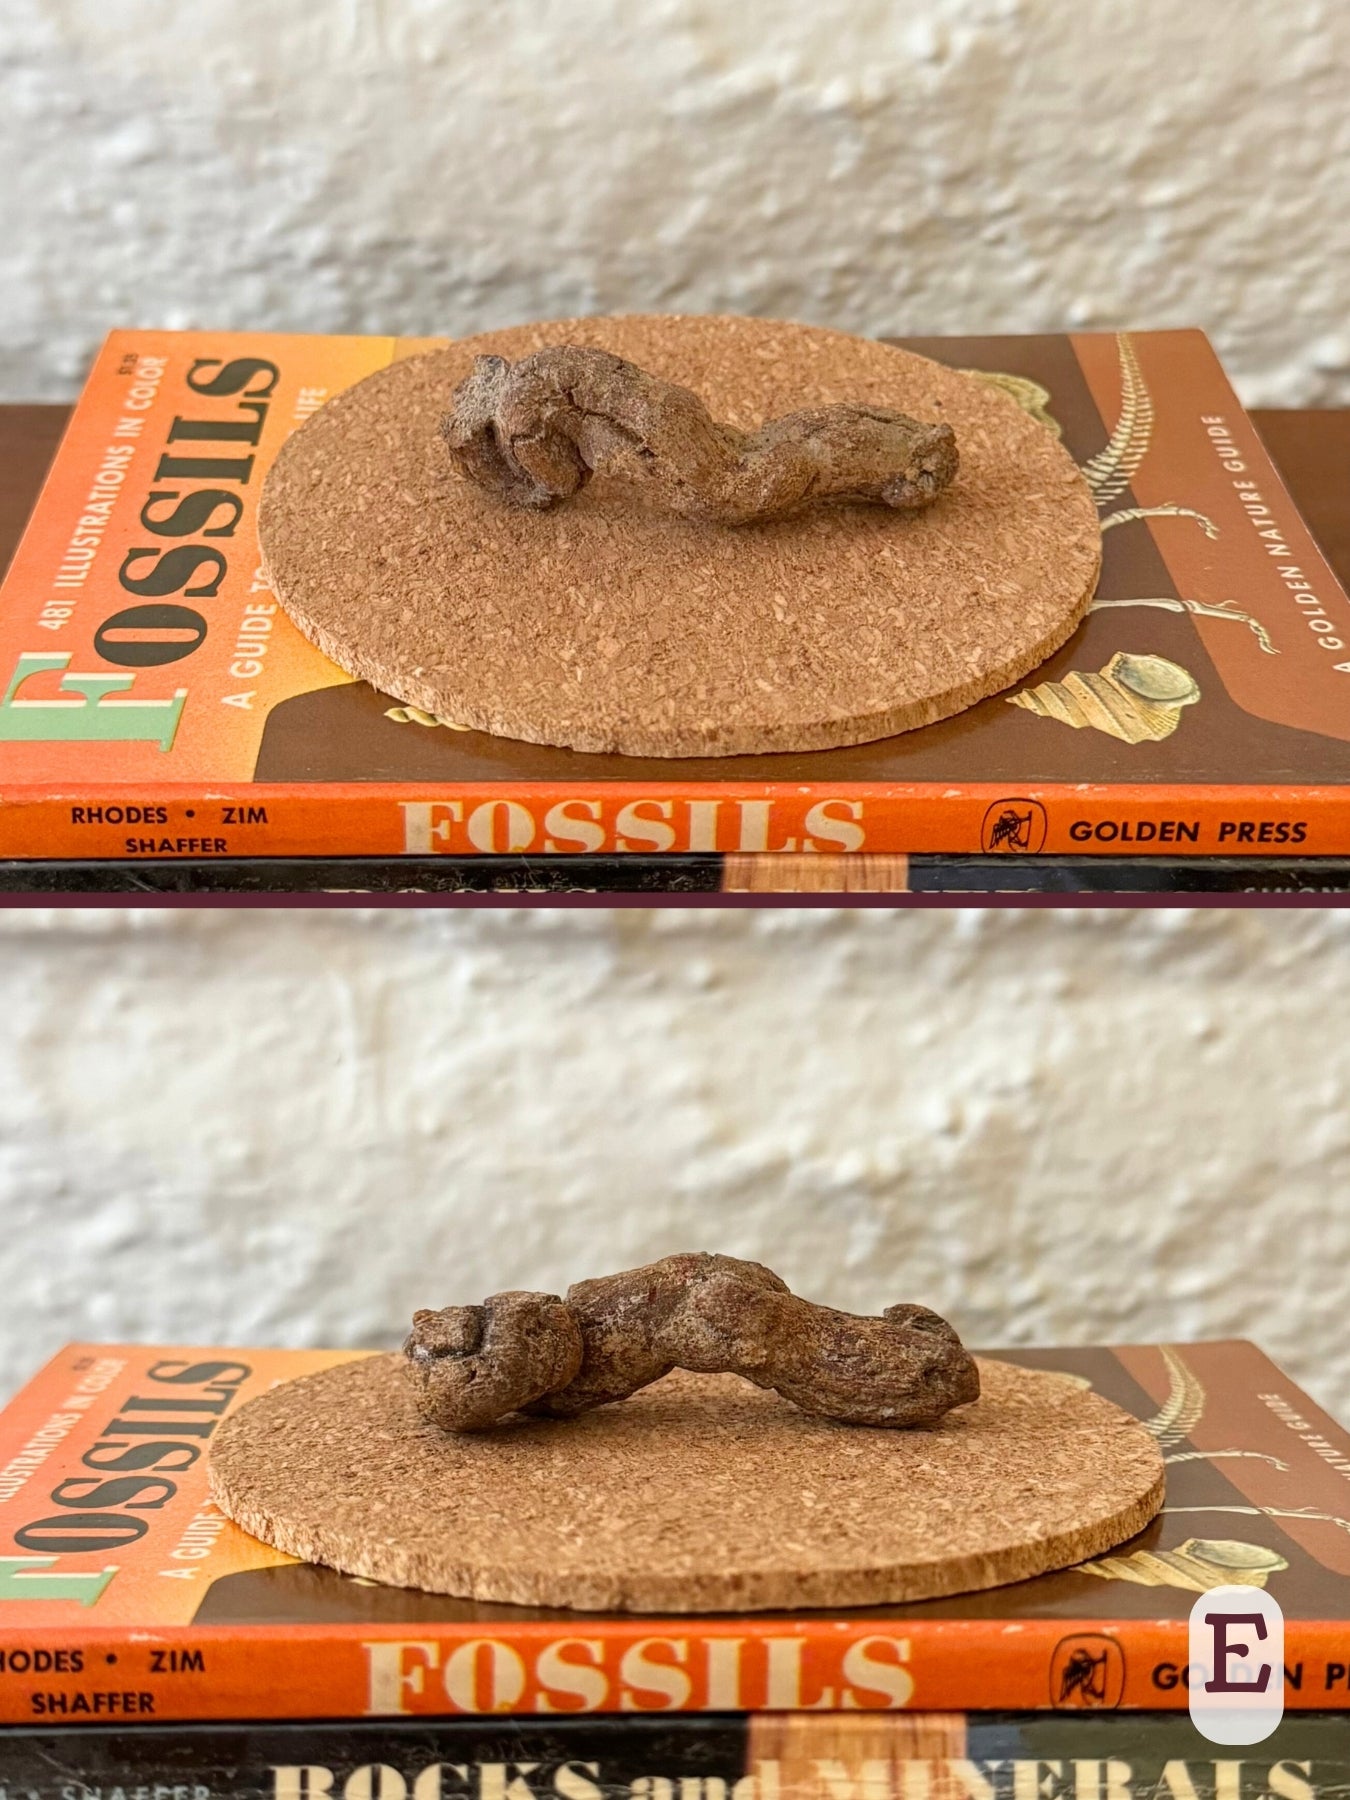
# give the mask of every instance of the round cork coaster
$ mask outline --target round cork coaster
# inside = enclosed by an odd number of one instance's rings
[[[267,478],[259,516],[262,551],[277,597],[304,634],[348,673],[438,718],[481,731],[586,751],[652,756],[699,756],[837,747],[895,734],[953,714],[1017,682],[1065,642],[1094,594],[1102,556],[1098,515],[1084,477],[1060,442],[1004,394],[927,358],[837,332],[744,318],[639,316],[544,323],[463,340],[442,351],[396,362],[333,399],[289,438]],[[954,485],[921,514],[860,505],[824,505],[772,523],[730,528],[687,521],[647,508],[631,487],[598,479],[551,513],[521,511],[456,476],[437,428],[477,354],[514,358],[561,342],[602,347],[697,392],[716,417],[747,429],[793,409],[860,400],[954,426],[962,463]]]
[[[875,1430],[824,1422],[737,1377],[674,1373],[629,1399],[566,1422],[518,1419],[481,1434],[447,1434],[421,1421],[398,1356],[374,1356],[294,1380],[251,1402],[220,1428],[211,1457],[211,1490],[218,1506],[246,1530],[289,1554],[379,1582],[490,1601],[596,1610],[683,1612],[858,1606],[923,1599],[1020,1580],[1106,1552],[1143,1528],[1162,1506],[1162,1453],[1145,1428],[1111,1403],[1056,1374],[982,1360],[983,1398],[928,1429]]]

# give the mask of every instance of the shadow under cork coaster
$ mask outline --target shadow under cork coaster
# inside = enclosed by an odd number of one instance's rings
[[[487,1432],[444,1433],[421,1418],[399,1356],[373,1355],[276,1387],[221,1424],[211,1457],[214,1502],[242,1528],[288,1554],[386,1584],[491,1601],[579,1609],[675,1613],[858,1606],[920,1600],[1018,1581],[1102,1554],[1139,1532],[1162,1508],[1164,1469],[1160,1449],[1143,1424],[1065,1377],[981,1358],[982,1397],[927,1428],[876,1430],[819,1419],[736,1376],[674,1373],[625,1400],[564,1421],[516,1418]]]
[[[585,751],[668,757],[821,749],[883,738],[952,715],[1018,682],[1066,641],[1091,603],[1100,569],[1100,526],[1088,485],[1065,448],[1010,398],[971,377],[904,350],[826,330],[744,318],[638,316],[554,322],[488,334],[393,364],[331,400],[288,439],[267,479],[259,517],[262,551],[277,597],[304,634],[348,673],[440,720],[490,733]],[[954,484],[922,513],[859,504],[819,505],[775,521],[726,527],[657,512],[624,484],[598,478],[555,512],[524,512],[456,475],[439,428],[477,355],[517,358],[560,343],[604,348],[695,392],[716,418],[747,431],[787,412],[854,401],[953,426],[962,463]]]

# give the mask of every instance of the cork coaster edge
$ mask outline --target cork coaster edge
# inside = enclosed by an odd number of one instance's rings
[[[649,738],[640,724],[591,742],[578,740],[565,747],[584,753],[670,759],[820,751],[874,742],[939,722],[1009,690],[1052,657],[1080,627],[1095,597],[1101,570],[1100,556],[1093,578],[1073,613],[1066,613],[1047,636],[1000,668],[974,681],[926,698],[924,702],[838,718],[824,717],[813,726],[787,724],[777,728],[760,724],[745,732],[726,721],[713,737],[705,731],[685,736],[668,730]],[[555,740],[526,719],[467,705],[456,706],[456,726],[521,742],[555,746]],[[286,612],[305,637],[332,662],[347,672],[358,656],[288,598]],[[371,685],[398,702],[435,716],[440,701],[434,689],[411,678],[389,677]]]
[[[1149,1492],[1089,1527],[1053,1536],[1027,1551],[1024,1563],[1010,1553],[997,1561],[979,1554],[963,1559],[948,1556],[916,1571],[911,1580],[884,1582],[879,1575],[823,1570],[770,1580],[717,1578],[705,1584],[693,1578],[646,1578],[639,1589],[616,1578],[570,1579],[564,1590],[551,1591],[546,1583],[465,1564],[453,1584],[426,1586],[410,1558],[401,1572],[396,1552],[353,1551],[344,1543],[327,1543],[322,1533],[309,1537],[260,1510],[231,1502],[227,1487],[212,1480],[212,1498],[220,1510],[251,1535],[292,1557],[374,1583],[490,1603],[601,1612],[691,1615],[743,1611],[778,1612],[852,1608],[926,1601],[996,1588],[1067,1568],[1109,1553],[1143,1530],[1162,1509],[1166,1478],[1161,1472]]]

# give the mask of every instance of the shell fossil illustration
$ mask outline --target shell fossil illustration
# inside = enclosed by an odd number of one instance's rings
[[[1266,1546],[1236,1540],[1188,1538],[1171,1550],[1142,1550],[1099,1558],[1077,1565],[1080,1571],[1103,1579],[1126,1581],[1137,1585],[1174,1588],[1201,1593],[1228,1586],[1264,1588],[1270,1576],[1289,1568],[1288,1559]]]
[[[1200,701],[1200,689],[1193,676],[1178,664],[1160,656],[1117,651],[1099,673],[1072,671],[1062,681],[1046,682],[1006,697],[1007,703],[1077,729],[1090,728],[1132,745],[1167,738],[1178,728],[1183,708]]]
[[[384,716],[397,724],[413,723],[425,728],[442,727],[455,731],[467,731],[471,728],[433,714],[411,705],[399,705],[385,709]]]

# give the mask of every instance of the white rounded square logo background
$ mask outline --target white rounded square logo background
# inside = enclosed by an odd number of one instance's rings
[[[1220,1745],[1247,1745],[1261,1742],[1275,1731],[1284,1713],[1284,1620],[1279,1603],[1261,1588],[1225,1585],[1202,1595],[1191,1610],[1189,1625],[1189,1713],[1197,1729],[1209,1740]]]

